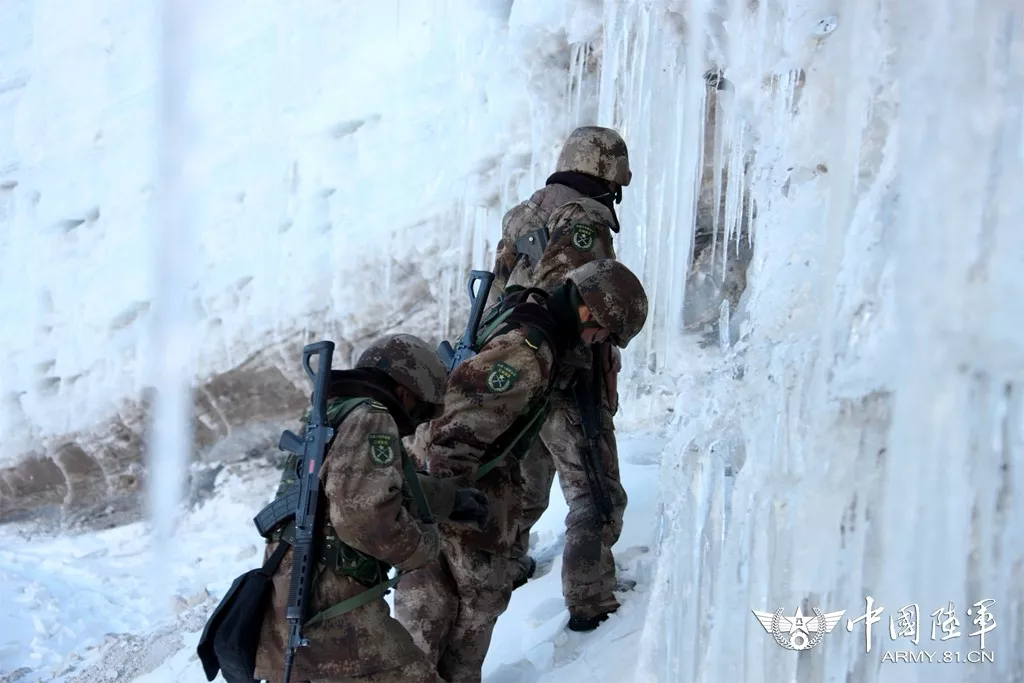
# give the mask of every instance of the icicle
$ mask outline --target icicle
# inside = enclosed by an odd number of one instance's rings
[[[623,30],[619,5],[605,3],[603,10],[602,53],[603,57],[599,75],[598,94],[598,120],[600,124],[618,128],[621,122],[616,118],[616,88],[623,58],[624,46],[630,36]]]
[[[196,260],[192,240],[192,225],[197,204],[197,178],[193,176],[198,153],[194,124],[190,116],[195,34],[201,22],[200,0],[168,0],[160,4],[162,24],[159,125],[159,219],[154,242],[155,295],[152,310],[152,380],[154,389],[151,430],[147,450],[149,506],[153,525],[153,565],[154,595],[165,599],[164,608],[171,609],[170,597],[175,585],[172,569],[176,564],[174,534],[192,444],[191,359],[189,354],[194,347],[194,332],[189,297],[192,263]]]
[[[730,322],[730,303],[728,298],[724,298],[719,306],[718,335],[719,345],[724,349],[728,349],[730,345],[730,334],[729,330]]]
[[[722,120],[723,108],[720,104],[721,91],[715,90],[712,98],[709,94],[707,108],[708,114],[713,114],[715,125],[714,134],[712,139],[713,147],[713,155],[712,160],[714,177],[712,219],[712,243],[709,261],[713,263],[717,252],[719,231],[722,223],[723,177],[730,177],[724,169],[723,161],[726,157],[727,150],[726,143],[728,136],[725,131],[727,127],[726,122]],[[706,163],[701,169],[701,175],[707,172]],[[710,117],[706,114],[704,124],[706,126]],[[707,138],[707,131],[705,131],[705,141]]]

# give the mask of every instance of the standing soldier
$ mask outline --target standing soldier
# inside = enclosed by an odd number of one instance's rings
[[[585,342],[577,347],[567,364],[576,370],[571,386],[554,394],[550,414],[532,451],[522,461],[525,490],[523,524],[513,550],[512,581],[515,589],[531,578],[537,564],[528,554],[530,530],[548,506],[550,490],[556,468],[568,509],[562,571],[563,596],[570,614],[569,629],[577,631],[591,631],[617,609],[615,565],[611,550],[621,532],[627,496],[621,485],[613,420],[618,406],[617,375],[621,366],[618,348],[614,344]],[[494,292],[509,293],[528,286],[550,291],[559,286],[572,269],[597,259],[614,259],[613,236],[620,228],[614,208],[631,179],[626,143],[615,130],[598,127],[581,127],[571,132],[559,155],[555,172],[530,199],[512,208],[504,217],[502,237],[497,249]]]
[[[437,526],[423,522],[422,518],[469,520],[485,501],[481,494],[402,469],[408,457],[402,448],[401,437],[441,412],[446,372],[436,351],[415,336],[399,334],[378,339],[360,357],[354,370],[332,371],[327,415],[335,434],[320,472],[325,508],[321,559],[313,587],[312,617],[302,631],[310,646],[298,648],[293,673],[294,683],[360,681],[379,683],[443,683],[402,625],[390,616],[384,596],[391,567],[406,573],[436,559],[439,549]],[[271,600],[265,612],[256,659],[255,678],[277,683],[282,680],[289,629],[286,615],[293,553],[289,547],[273,574]],[[294,521],[270,529],[265,557],[271,557],[281,541],[294,541]],[[284,472],[278,495],[285,495],[295,485],[294,459]],[[428,510],[411,511],[410,493],[422,488]]]
[[[396,616],[437,666],[438,673],[447,680],[460,683],[479,681],[495,621],[506,610],[512,591],[509,558],[520,527],[523,486],[518,458],[530,448],[547,413],[549,399],[564,377],[560,370],[567,355],[579,344],[610,343],[622,348],[640,331],[647,317],[647,296],[635,275],[614,259],[593,261],[569,272],[564,282],[549,293],[533,288],[509,295],[482,322],[473,356],[453,369],[449,377],[442,416],[431,422],[419,442],[431,476],[452,480],[463,486],[476,485],[487,495],[491,519],[478,530],[459,523],[441,523],[441,557],[404,578],[395,598]]]

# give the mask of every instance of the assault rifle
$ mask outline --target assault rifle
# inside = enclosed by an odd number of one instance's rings
[[[472,270],[468,282],[468,290],[470,301],[470,311],[466,329],[454,348],[448,341],[442,341],[438,348],[438,352],[449,374],[462,362],[476,355],[475,349],[477,332],[480,325],[488,298],[491,286],[495,277],[493,273],[488,271]],[[478,281],[481,285],[474,291],[474,286]]]
[[[282,434],[279,447],[299,457],[296,469],[298,480],[297,505],[295,509],[295,539],[293,547],[293,562],[286,616],[289,623],[289,635],[285,650],[284,683],[289,683],[297,647],[309,646],[309,641],[302,636],[302,625],[308,619],[312,596],[311,591],[319,550],[320,524],[323,511],[317,508],[320,498],[320,473],[327,445],[333,437],[334,431],[327,421],[327,398],[334,344],[329,340],[307,345],[303,350],[303,367],[313,383],[311,416],[301,438],[288,429]],[[319,356],[316,371],[312,369],[310,362],[314,355]]]
[[[575,397],[580,414],[580,423],[588,444],[580,452],[581,463],[584,471],[594,504],[605,524],[610,524],[612,520],[612,505],[604,480],[604,469],[601,462],[600,440],[601,426],[601,409],[600,405],[601,387],[604,381],[602,356],[599,345],[593,345],[593,356],[592,375],[588,383],[579,378],[574,386]]]

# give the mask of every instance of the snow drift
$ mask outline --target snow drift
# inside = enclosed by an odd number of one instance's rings
[[[649,326],[625,356],[625,418],[670,419],[674,434],[663,451],[659,554],[636,681],[1024,680],[1022,451],[1024,447],[1024,345],[1017,334],[1024,289],[1024,194],[1024,12],[1016,2],[767,0],[598,2],[563,0],[421,3],[310,3],[302,14],[277,2],[202,2],[190,104],[198,138],[188,160],[196,176],[194,277],[188,286],[197,457],[228,459],[265,444],[305,399],[295,357],[304,340],[330,335],[349,356],[375,334],[399,328],[437,341],[461,325],[463,276],[470,267],[490,267],[502,212],[544,181],[564,133],[582,122],[617,126],[629,143],[635,179],[622,203],[618,255],[641,274],[653,299]],[[156,152],[156,14],[144,6],[16,1],[5,4],[0,91],[0,204],[3,298],[2,457],[11,464],[0,476],[0,514],[109,504],[139,487],[152,304],[158,293],[149,254]],[[960,666],[887,664],[879,653],[905,646],[890,641],[885,617],[914,602],[925,612],[921,648],[976,650],[968,605],[992,597],[998,626],[987,638],[994,662]],[[798,655],[775,644],[749,612],[801,605],[861,615],[868,595],[885,608],[870,651],[845,621],[815,649]],[[927,645],[927,613],[952,601],[960,613],[963,638]],[[720,68],[728,83],[711,93],[703,76]]]

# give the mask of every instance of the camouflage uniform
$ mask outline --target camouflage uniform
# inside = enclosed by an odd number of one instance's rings
[[[516,559],[528,553],[530,530],[547,508],[555,470],[558,474],[563,494],[569,506],[562,570],[563,596],[572,617],[592,618],[615,610],[619,605],[614,595],[615,567],[611,549],[621,532],[627,496],[620,482],[613,416],[617,410],[616,378],[620,364],[618,350],[609,343],[597,348],[579,347],[567,365],[574,366],[579,377],[590,376],[594,350],[603,354],[604,381],[592,384],[599,394],[600,412],[599,462],[611,508],[609,524],[600,518],[580,460],[580,453],[588,447],[574,396],[568,392],[558,392],[538,442],[522,462],[525,491],[523,523],[512,554]],[[512,286],[535,287],[549,291],[561,284],[571,269],[597,259],[615,258],[612,234],[620,229],[608,196],[589,196],[560,182],[569,174],[581,174],[626,186],[631,180],[626,145],[618,134],[606,128],[585,127],[572,132],[559,157],[556,174],[549,179],[549,184],[506,214],[495,263],[495,294]],[[538,263],[532,264],[518,255],[514,242],[542,225],[547,227],[550,238]],[[527,569],[525,563],[514,562],[511,569],[514,582],[524,582]]]
[[[341,421],[320,473],[326,505],[324,534],[335,534],[344,544],[405,573],[435,560],[440,549],[437,526],[423,523],[407,509],[405,480],[402,469],[401,432],[411,432],[410,425],[401,431],[396,419],[384,404],[372,400],[358,405]],[[339,616],[303,629],[303,635],[313,644],[297,650],[292,681],[318,683],[336,683],[340,681],[443,683],[403,626],[390,616],[388,604],[381,598]],[[445,372],[435,351],[410,335],[396,335],[382,339],[364,353],[356,367],[384,369],[425,402],[439,408]],[[289,625],[285,616],[290,584],[293,553],[289,549],[274,575],[271,601],[262,625],[255,676],[273,683],[282,680]],[[322,566],[314,584],[310,615],[364,592],[371,584]],[[433,518],[444,519],[451,513],[456,495],[452,483],[419,476]],[[270,541],[264,557],[269,557],[278,544]]]
[[[489,497],[491,518],[485,529],[477,530],[460,525],[442,525],[441,558],[404,578],[395,596],[396,617],[409,631],[418,645],[437,663],[439,673],[448,681],[478,681],[494,624],[507,607],[512,592],[507,560],[514,542],[521,513],[522,482],[517,461],[508,458],[475,483]],[[547,345],[533,351],[526,343],[526,331],[521,328],[493,339],[474,357],[460,364],[450,375],[443,416],[430,423],[423,450],[431,476],[467,481],[475,472],[487,447],[512,425],[517,416],[546,389],[554,359]]]
[[[496,619],[506,610],[512,592],[509,558],[520,530],[524,492],[521,468],[515,457],[506,458],[474,483],[490,499],[491,520],[482,530],[455,524],[441,524],[441,558],[404,578],[395,596],[396,617],[409,631],[417,644],[437,663],[439,675],[452,682],[479,681]],[[426,432],[417,438],[432,477],[453,478],[463,484],[472,481],[484,459],[494,457],[494,445],[522,415],[532,415],[536,402],[548,393],[549,383],[559,379],[552,371],[578,341],[581,327],[578,310],[571,306],[572,331],[562,335],[563,351],[559,352],[531,333],[530,327],[516,327],[485,342],[477,355],[457,366],[448,378],[444,414],[430,423]],[[597,278],[608,293],[610,281],[620,286],[606,301],[607,309],[628,308],[631,312],[616,320],[604,315],[622,347],[640,330],[646,317],[646,297],[638,280],[624,267],[610,259],[591,265],[612,264],[612,275],[592,267],[582,274],[589,279],[577,287],[582,292],[590,281]],[[527,431],[512,451],[515,456],[528,449],[536,433]],[[574,285],[568,284],[559,291],[566,293]]]
[[[534,193],[531,198],[510,209],[503,218],[502,236],[498,244],[494,269],[495,279],[488,302],[494,304],[503,290],[511,286],[536,287],[549,291],[563,282],[567,272],[594,259],[615,258],[612,234],[619,231],[619,224],[610,200],[617,195],[600,184],[580,177],[581,173],[613,181],[625,187],[631,180],[625,143],[615,132],[605,128],[583,127],[574,131],[565,144],[559,158],[556,172],[545,187]],[[515,245],[516,240],[541,226],[548,227],[549,240],[540,263],[532,265],[520,258]],[[595,190],[586,193],[563,182],[584,181],[583,190]]]

